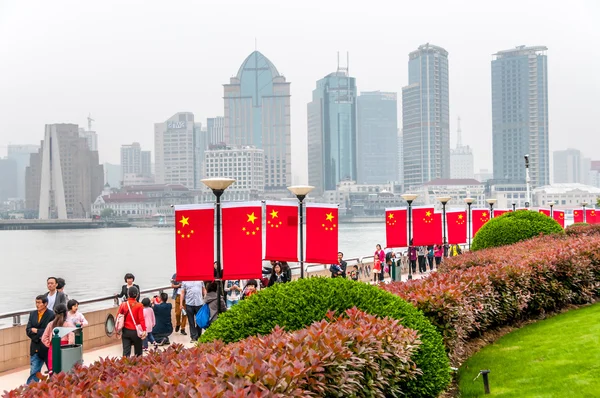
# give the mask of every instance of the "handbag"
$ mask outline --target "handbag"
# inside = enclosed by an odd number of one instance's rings
[[[127,305],[129,309],[129,314],[131,315],[134,325],[136,329],[137,335],[142,339],[146,338],[147,334],[147,332],[142,329],[141,325],[137,324],[133,315],[129,302],[127,302]]]
[[[119,313],[115,321],[114,331],[115,331],[114,335],[116,338],[120,338],[122,334],[122,332],[124,325],[124,321],[125,315],[120,313]]]

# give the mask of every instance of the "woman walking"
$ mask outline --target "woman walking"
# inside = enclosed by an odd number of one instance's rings
[[[380,244],[376,244],[376,250],[374,254],[374,270],[373,271],[374,282],[379,281],[383,281],[383,277],[385,260],[385,253],[382,249]]]
[[[53,321],[47,325],[42,337],[42,343],[49,349],[48,354],[48,369],[51,375],[52,373],[52,356],[53,354],[52,345],[53,329],[60,327],[75,327],[75,325],[66,319],[67,315],[67,306],[63,304],[58,304],[55,309],[55,317]],[[73,344],[75,340],[73,332],[61,338],[61,345]]]
[[[134,352],[136,356],[142,356],[143,352],[142,345],[142,341],[146,336],[146,325],[144,316],[143,305],[135,299],[140,296],[137,287],[133,286],[128,289],[128,297],[127,301],[121,304],[117,313],[124,315],[124,325],[122,331],[122,336],[123,356],[128,358],[131,354],[131,347],[134,346]],[[143,332],[140,337],[137,332],[138,326]]]

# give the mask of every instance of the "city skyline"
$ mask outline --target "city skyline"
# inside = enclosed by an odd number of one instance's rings
[[[303,183],[306,170],[306,107],[315,81],[328,72],[338,50],[350,50],[350,74],[356,78],[358,91],[400,91],[407,83],[406,54],[424,42],[436,43],[450,52],[450,130],[453,143],[456,115],[463,116],[463,142],[473,147],[476,171],[483,168],[491,169],[491,81],[489,63],[494,52],[522,44],[547,46],[551,61],[548,66],[549,84],[550,151],[566,148],[571,141],[586,142],[583,155],[591,158],[600,144],[593,117],[593,96],[600,88],[600,81],[593,72],[600,64],[599,56],[586,50],[598,35],[591,25],[600,10],[598,4],[582,1],[571,5],[569,13],[552,4],[544,4],[545,19],[535,18],[535,30],[531,25],[532,18],[540,14],[539,5],[518,3],[520,14],[510,13],[512,30],[496,34],[504,25],[496,15],[503,10],[488,10],[480,4],[447,5],[438,1],[435,6],[411,5],[402,14],[429,15],[433,23],[424,27],[408,19],[400,25],[387,23],[396,19],[396,14],[383,12],[374,4],[369,8],[350,5],[344,7],[346,19],[330,21],[341,3],[322,4],[323,11],[318,16],[310,12],[311,4],[296,5],[295,14],[310,15],[315,29],[309,33],[289,15],[285,6],[274,2],[262,3],[264,7],[275,7],[250,24],[244,17],[261,5],[237,4],[233,11],[227,2],[203,7],[186,2],[190,14],[227,15],[241,23],[239,33],[227,32],[209,18],[200,30],[163,19],[165,8],[158,3],[144,2],[146,16],[135,33],[129,29],[131,19],[139,10],[138,6],[124,4],[120,14],[108,13],[111,3],[89,6],[74,4],[67,8],[39,3],[40,15],[31,16],[18,2],[3,3],[0,15],[0,34],[0,51],[5,62],[0,66],[0,105],[6,112],[1,113],[0,156],[5,156],[7,144],[38,144],[41,130],[46,123],[69,122],[84,125],[89,112],[94,116],[101,162],[118,163],[120,145],[136,141],[153,152],[153,122],[183,109],[193,112],[199,122],[222,114],[222,86],[244,57],[255,48],[254,36],[258,39],[258,49],[267,55],[294,85],[291,103],[292,123],[292,164],[294,177]],[[172,55],[191,45],[196,46],[194,53],[209,55],[210,63],[198,57],[188,62],[172,62]],[[587,62],[573,75],[570,60],[582,53],[588,54]],[[52,64],[43,62],[49,50],[65,56]],[[124,44],[107,47],[103,43],[118,36]],[[158,19],[166,29],[151,29]],[[114,27],[109,33],[100,28],[107,24]],[[177,26],[179,33],[169,33],[170,25]],[[52,103],[45,100],[45,93],[52,93]],[[73,29],[82,37],[73,40]],[[131,44],[136,43],[136,51],[131,51]],[[505,5],[506,11],[512,7],[510,2]],[[53,29],[45,28],[51,20]],[[220,35],[215,41],[210,33]],[[468,18],[460,16],[469,10]],[[462,23],[450,23],[453,18]]]

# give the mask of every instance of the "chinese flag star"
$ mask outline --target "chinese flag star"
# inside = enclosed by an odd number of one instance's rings
[[[293,203],[285,202],[273,202],[267,201],[266,206],[266,211],[268,220],[267,222],[271,227],[266,229],[266,236],[265,259],[277,261],[298,261],[298,206],[297,202]]]
[[[337,263],[338,241],[337,222],[338,210],[336,206],[321,204],[307,204],[306,211],[306,261],[323,264],[328,264]]]
[[[405,208],[398,209],[386,209],[386,247],[392,248],[397,247],[407,247],[407,209]]]
[[[175,210],[176,228],[175,232],[176,268],[177,280],[183,281],[206,280],[212,279],[214,271],[213,265],[214,259],[214,205],[198,205],[176,206]]]
[[[223,279],[250,279],[259,278],[262,273],[262,235],[261,231],[262,221],[262,207],[260,202],[248,202],[244,203],[227,203],[222,206],[222,236],[223,258]],[[244,261],[239,261],[238,255],[241,246],[244,254]]]

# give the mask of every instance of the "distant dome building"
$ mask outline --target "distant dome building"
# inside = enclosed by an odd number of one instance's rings
[[[534,206],[547,207],[549,202],[555,202],[555,208],[562,209],[569,209],[580,208],[582,203],[586,203],[591,207],[595,206],[597,200],[600,196],[600,188],[588,185],[577,183],[560,183],[540,187],[532,190]]]

